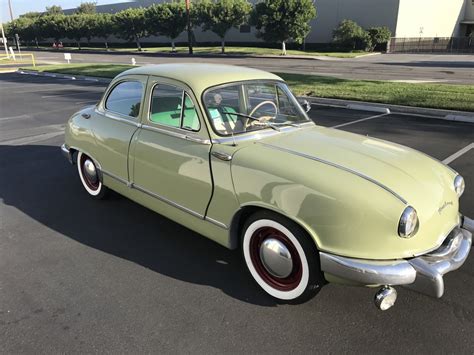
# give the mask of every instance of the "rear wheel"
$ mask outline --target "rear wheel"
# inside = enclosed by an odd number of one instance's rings
[[[77,166],[80,179],[84,188],[88,193],[91,197],[98,199],[103,199],[106,195],[108,191],[107,187],[105,187],[100,179],[99,172],[95,163],[93,159],[80,151],[77,155]]]
[[[323,278],[320,271],[319,254],[314,243],[303,229],[295,223],[275,213],[264,211],[260,211],[251,216],[245,223],[242,233],[242,245],[243,255],[249,272],[260,287],[270,295],[280,300],[302,302],[307,300],[316,295],[323,283]]]

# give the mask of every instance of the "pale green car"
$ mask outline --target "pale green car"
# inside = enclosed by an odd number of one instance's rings
[[[469,254],[472,239],[473,221],[459,213],[459,199],[464,189],[464,180],[455,171],[432,158],[409,148],[377,139],[322,127],[313,123],[280,77],[263,71],[235,66],[197,64],[167,64],[131,69],[116,76],[98,104],[79,111],[69,119],[62,151],[72,164],[76,162],[80,179],[86,191],[95,198],[102,198],[111,189],[231,249],[240,249],[251,276],[270,295],[280,300],[300,302],[314,296],[326,281],[351,285],[380,287],[374,300],[380,309],[388,309],[396,300],[395,285],[401,285],[435,297],[441,297],[444,291],[443,275],[461,266]]]

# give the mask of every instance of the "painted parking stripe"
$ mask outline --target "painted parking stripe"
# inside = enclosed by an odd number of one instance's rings
[[[49,139],[54,137],[59,136],[64,134],[65,124],[56,124],[54,125],[44,126],[40,127],[43,132],[42,132],[21,137],[17,137],[1,141],[0,140],[0,145],[23,145],[37,142]]]
[[[40,98],[46,98],[63,97],[79,95],[94,94],[103,94],[100,92],[96,92],[84,91],[86,92],[74,93],[68,94],[50,95],[43,96]]]
[[[385,113],[383,114],[377,115],[364,118],[349,122],[345,123],[330,127],[331,128],[339,128],[345,126],[351,125],[357,123],[370,120],[377,118],[379,118],[385,116],[390,115],[390,113]]]
[[[70,111],[72,114],[76,109],[77,111],[77,108],[65,107],[64,108],[52,110],[36,112],[33,114],[26,114],[15,116],[4,117],[0,117],[0,122],[3,121],[14,120],[19,119],[32,118],[39,115],[65,111]]]
[[[443,163],[448,164],[449,164],[466,153],[472,149],[474,149],[474,142],[461,149],[455,153],[443,160]]]

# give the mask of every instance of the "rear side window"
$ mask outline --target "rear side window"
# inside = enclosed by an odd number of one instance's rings
[[[199,119],[193,102],[185,91],[172,85],[160,84],[153,88],[150,112],[150,121],[158,124],[195,131],[198,131],[200,127]]]
[[[141,82],[135,81],[126,81],[119,84],[113,88],[106,101],[105,106],[108,110],[124,115],[136,118],[139,114],[143,92],[143,86]]]

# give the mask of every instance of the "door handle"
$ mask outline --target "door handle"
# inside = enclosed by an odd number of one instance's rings
[[[214,152],[210,152],[212,153],[210,154],[218,159],[225,161],[229,161],[232,160],[232,155],[229,154],[216,151],[212,151]]]
[[[85,113],[84,112],[81,116],[86,119],[88,119],[92,116],[89,114]]]

